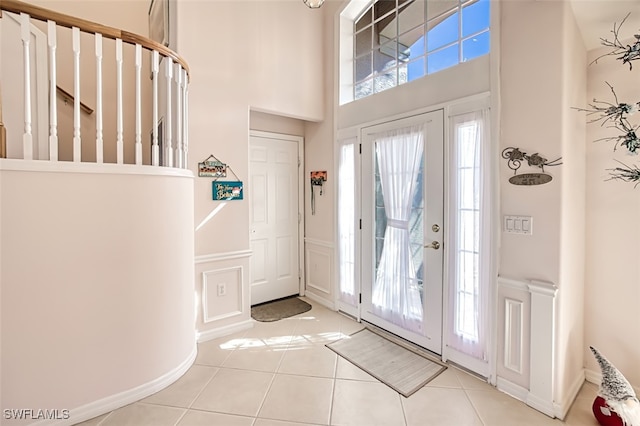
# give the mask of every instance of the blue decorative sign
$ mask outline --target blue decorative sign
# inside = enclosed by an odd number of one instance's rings
[[[213,200],[243,200],[243,181],[215,181],[212,182],[213,196]]]

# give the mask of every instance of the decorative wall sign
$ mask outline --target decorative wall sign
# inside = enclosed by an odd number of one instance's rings
[[[521,166],[523,161],[526,161],[529,166],[538,167],[543,171],[545,166],[557,166],[562,164],[561,157],[553,161],[549,161],[537,153],[532,154],[530,155],[515,147],[507,147],[502,152],[502,157],[508,160],[508,167],[513,170],[515,175]]]
[[[312,215],[315,215],[315,196],[314,187],[319,186],[320,188],[320,195],[324,194],[323,193],[323,185],[325,181],[326,183],[327,177],[327,171],[313,171],[310,173],[311,189],[311,207]]]
[[[552,176],[544,173],[530,173],[526,174],[514,175],[509,180],[510,184],[518,185],[529,186],[546,184],[552,180]]]
[[[223,163],[216,158],[212,154],[205,161],[198,163],[198,177],[213,177],[218,178],[227,176],[227,164]]]
[[[213,196],[213,200],[222,200],[226,201],[235,200],[243,200],[243,181],[213,181],[212,184]]]

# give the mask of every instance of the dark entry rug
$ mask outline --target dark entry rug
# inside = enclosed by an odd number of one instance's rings
[[[294,296],[253,306],[251,309],[251,315],[253,319],[263,322],[271,322],[279,320],[303,313],[311,310],[312,306],[306,302]]]

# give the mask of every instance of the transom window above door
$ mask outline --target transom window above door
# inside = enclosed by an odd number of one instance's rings
[[[489,53],[490,0],[374,0],[353,22],[353,99],[359,99],[448,68]]]

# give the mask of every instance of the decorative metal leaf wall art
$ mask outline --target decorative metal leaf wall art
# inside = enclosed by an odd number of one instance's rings
[[[640,101],[631,103],[620,102],[612,85],[605,81],[613,94],[614,102],[600,101],[593,99],[592,103],[588,104],[588,108],[574,108],[580,111],[586,112],[589,117],[588,123],[601,122],[601,126],[617,130],[617,135],[598,139],[595,141],[615,141],[613,150],[617,151],[618,146],[624,146],[629,154],[636,155],[640,152],[640,125],[634,125],[631,121],[631,116],[640,110]],[[611,51],[596,58],[591,64],[597,63],[601,58],[612,56],[621,61],[623,65],[629,64],[629,71],[633,69],[633,61],[640,59],[640,34],[634,34],[632,44],[623,44],[620,40],[620,29],[630,15],[629,12],[619,24],[613,23],[613,41],[606,38],[600,38],[602,45],[611,48]],[[630,166],[618,161],[622,167],[616,167],[608,170],[611,177],[607,180],[622,180],[626,182],[635,182],[636,186],[640,183],[640,169],[634,165]]]

